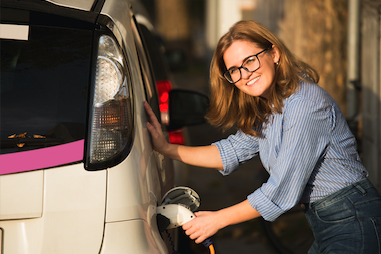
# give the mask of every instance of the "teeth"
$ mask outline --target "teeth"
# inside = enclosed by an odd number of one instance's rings
[[[260,77],[259,75],[258,77],[257,77],[249,82],[248,81],[247,85],[251,85],[255,83]]]

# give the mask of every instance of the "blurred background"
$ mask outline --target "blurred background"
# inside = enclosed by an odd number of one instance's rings
[[[347,118],[349,125],[358,140],[358,149],[364,164],[370,173],[370,179],[380,191],[381,185],[381,150],[380,133],[381,95],[380,34],[381,0],[197,0],[135,0],[143,4],[160,37],[170,67],[172,87],[198,91],[209,94],[209,65],[218,39],[238,20],[254,20],[261,23],[282,40],[293,53],[316,69],[320,75],[319,85],[329,92],[338,103]],[[217,253],[306,253],[313,241],[313,237],[302,212],[298,206],[271,223],[258,219],[225,228],[213,236]],[[201,197],[201,210],[217,210],[241,202],[267,179],[268,175],[262,168],[259,158],[255,158],[227,178],[212,170],[187,166],[176,162],[177,172],[176,185],[191,186]],[[237,131],[233,129],[225,132],[206,124],[180,130],[186,145],[207,145]],[[209,253],[204,247],[185,242],[180,253]]]

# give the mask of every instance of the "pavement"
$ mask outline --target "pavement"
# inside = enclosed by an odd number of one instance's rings
[[[265,222],[261,217],[250,221],[226,227],[213,236],[214,245],[216,254],[252,253],[269,254],[301,254],[307,252],[314,239],[304,215],[300,207],[296,207],[280,217],[273,223]],[[268,174],[261,166],[260,159],[256,157],[243,165],[235,172],[228,176],[222,176],[217,170],[189,166],[179,162],[175,162],[178,176],[177,180],[178,185],[189,186],[197,192],[202,200],[198,211],[215,211],[238,203],[246,199],[248,195],[261,186],[268,179]],[[234,129],[224,132],[207,124],[188,127],[185,131],[186,144],[191,146],[208,145],[235,132]],[[174,76],[175,83],[174,87],[200,91],[207,93],[207,77],[199,75],[179,73]],[[201,253],[210,253],[203,245],[197,245],[192,241],[187,241],[179,250],[180,254]]]

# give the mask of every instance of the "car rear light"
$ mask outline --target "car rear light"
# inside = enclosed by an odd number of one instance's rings
[[[166,125],[169,125],[169,121],[170,123],[168,108],[169,110],[169,93],[172,89],[172,85],[170,81],[166,80],[162,81],[159,81],[156,83],[157,85],[159,100],[159,105],[161,116],[161,122]],[[169,143],[184,145],[184,139],[183,134],[181,130],[177,130],[173,131],[168,131],[169,139]]]
[[[170,81],[166,80],[164,81],[159,81],[157,82],[157,86],[159,97],[159,103],[160,111],[163,112],[168,112],[169,93],[172,89],[172,85]]]
[[[127,71],[123,55],[120,49],[113,38],[106,35],[102,35],[99,40],[93,101],[91,111],[86,160],[85,164],[87,169],[101,169],[115,165],[125,158],[128,149],[132,139],[132,133],[133,129],[130,93],[127,80],[128,80]]]
[[[182,130],[175,130],[173,131],[168,131],[169,138],[169,142],[173,144],[185,145],[183,144],[185,143]]]
[[[169,93],[172,89],[172,85],[170,81],[166,80],[164,81],[159,81],[156,83],[158,92],[159,100],[159,105],[161,116],[161,122],[166,125],[170,124],[169,123],[168,105],[169,99]]]

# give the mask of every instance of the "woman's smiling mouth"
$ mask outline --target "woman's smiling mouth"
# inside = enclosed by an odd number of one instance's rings
[[[247,83],[246,85],[248,85],[248,86],[253,84],[257,81],[259,80],[260,76],[257,77]]]

